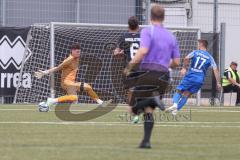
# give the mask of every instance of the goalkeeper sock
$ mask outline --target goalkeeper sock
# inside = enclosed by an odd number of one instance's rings
[[[178,103],[177,108],[179,110],[185,105],[188,99],[188,97],[184,96],[182,96],[182,97]]]
[[[173,103],[176,103],[177,104],[182,96],[182,94],[181,94],[177,92],[176,92],[173,97]]]
[[[70,103],[77,101],[78,99],[77,95],[67,95],[63,96],[56,98],[58,103],[59,103],[72,102]]]
[[[89,96],[99,104],[103,103],[102,102],[99,98],[97,94],[96,95],[96,91],[95,93],[90,85],[88,87],[84,87],[85,91],[87,92]],[[98,101],[99,100],[101,101]]]
[[[152,131],[154,124],[154,119],[152,113],[145,113],[144,116],[144,136],[143,141],[146,142],[150,142],[150,138],[152,133]]]

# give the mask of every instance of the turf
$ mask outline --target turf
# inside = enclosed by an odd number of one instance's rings
[[[132,124],[128,122],[129,117],[126,113],[126,107],[122,106],[116,108],[111,112],[98,118],[83,122],[68,122],[59,120],[56,116],[54,110],[47,113],[41,113],[36,110],[36,106],[26,105],[0,105],[0,160],[78,160],[82,159],[93,160],[97,159],[112,160],[112,159],[135,160],[161,159],[166,160],[170,159],[179,160],[222,160],[229,159],[227,160],[239,159],[240,155],[240,108],[222,107],[223,108],[212,107],[194,107],[189,114],[189,110],[185,110],[182,114],[190,115],[192,119],[182,119],[178,121],[170,119],[162,119],[158,117],[161,113],[156,112],[156,121],[152,138],[152,149],[138,149],[137,147],[142,137],[143,129],[142,124]],[[93,106],[86,106],[82,105],[78,107],[72,109],[77,113],[81,113],[93,108]]]

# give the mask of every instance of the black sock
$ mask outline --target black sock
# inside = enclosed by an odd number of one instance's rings
[[[145,113],[144,116],[144,137],[143,141],[146,142],[150,142],[150,139],[154,123],[154,119],[152,113]]]

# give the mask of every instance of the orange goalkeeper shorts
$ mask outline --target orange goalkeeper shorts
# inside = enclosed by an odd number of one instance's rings
[[[68,94],[72,94],[80,91],[83,91],[84,83],[82,82],[67,81],[62,82],[61,85],[62,89],[68,93]]]

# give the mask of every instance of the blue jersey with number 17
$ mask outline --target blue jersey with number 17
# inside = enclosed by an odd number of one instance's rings
[[[187,55],[187,57],[191,59],[191,64],[189,69],[187,73],[184,78],[185,78],[190,81],[193,82],[199,83],[203,83],[206,75],[206,73],[209,67],[212,67],[213,69],[217,68],[216,64],[212,56],[206,51],[200,50],[196,50]]]

